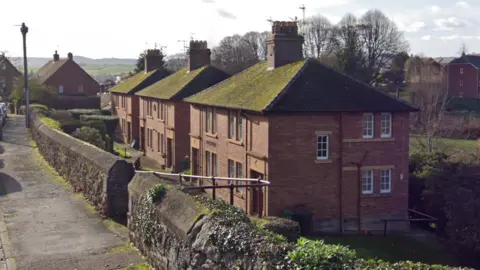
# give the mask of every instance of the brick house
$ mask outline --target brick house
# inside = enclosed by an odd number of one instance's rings
[[[0,96],[7,98],[9,97],[13,90],[14,86],[15,78],[21,77],[22,75],[12,63],[2,54],[0,54]]]
[[[100,108],[100,97],[97,97],[97,94],[100,90],[100,84],[94,79],[79,65],[73,60],[73,54],[69,52],[67,58],[61,59],[56,50],[53,59],[48,62],[37,71],[36,74],[41,84],[52,87],[57,90],[59,97],[59,101],[54,104],[50,104],[52,107],[60,109],[87,108]]]
[[[119,117],[119,126],[121,138],[117,138],[129,144],[134,139],[137,143],[140,137],[139,128],[139,98],[134,94],[137,92],[170,75],[169,71],[163,67],[163,57],[159,49],[147,50],[145,57],[145,70],[140,72],[118,84],[108,90],[111,94],[111,101],[114,114]]]
[[[460,57],[455,59],[446,65],[445,71],[447,86],[448,95],[451,97],[457,97],[470,98],[475,99],[480,98],[480,91],[479,93],[480,85],[480,55],[463,55]]]
[[[418,110],[412,105],[336,71],[314,59],[302,59],[302,39],[295,22],[274,22],[271,34],[267,41],[267,61],[258,64],[214,86],[186,99],[191,105],[190,150],[192,173],[209,176],[213,175],[234,177],[265,178],[273,184],[262,192],[237,188],[234,200],[236,205],[253,215],[259,208],[264,215],[282,216],[285,210],[311,213],[313,230],[318,231],[346,232],[357,230],[357,218],[361,216],[362,228],[373,230],[383,228],[382,218],[407,218],[408,198],[409,112]],[[397,230],[407,230],[406,223],[396,223]],[[228,200],[226,190],[216,192]]]
[[[205,41],[191,41],[189,48],[186,67],[176,72],[170,76],[136,93],[140,100],[140,127],[141,147],[145,155],[155,160],[161,165],[174,171],[178,171],[182,169],[180,165],[190,151],[189,143],[190,143],[189,133],[190,123],[190,105],[184,102],[183,99],[199,92],[231,76],[230,75],[216,67],[210,64],[210,56],[211,52]]]

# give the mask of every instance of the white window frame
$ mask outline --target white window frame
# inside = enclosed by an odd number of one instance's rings
[[[227,163],[228,169],[228,177],[231,178],[235,178],[235,161],[230,159],[229,158]]]
[[[325,134],[320,134],[322,135],[317,135],[316,148],[316,152],[317,160],[328,160],[329,158],[329,135]],[[320,153],[321,151],[325,151],[325,155],[323,156],[319,155],[319,151]],[[320,142],[319,141],[320,138],[324,138],[326,139],[325,143],[324,141]],[[324,150],[323,146],[324,144],[325,148]]]
[[[235,137],[235,115],[233,111],[229,111],[228,120],[228,138],[230,139],[234,139]]]
[[[215,153],[211,153],[212,173],[215,178],[218,174],[217,165],[217,154]]]
[[[463,86],[463,80],[460,80],[459,83],[460,86]]]
[[[211,158],[211,153],[209,151],[205,151],[205,164],[206,172],[206,176],[212,176],[212,175],[211,171],[212,173]]]
[[[460,74],[463,74],[463,70],[464,72],[463,68],[460,68]]]
[[[235,166],[236,174],[236,178],[243,178],[243,164],[239,162],[236,162]],[[237,180],[237,188],[236,187],[237,192],[242,192],[242,187],[238,187],[238,185],[244,184],[243,183],[243,181],[241,181]]]
[[[374,179],[373,170],[366,170],[362,171],[362,184],[361,182],[362,191],[361,189],[362,194],[373,194]],[[370,187],[369,189],[365,189],[365,187]],[[368,181],[369,181],[369,183],[365,182]]]
[[[391,138],[392,136],[392,114],[390,113],[382,113],[381,116],[381,137],[384,138]],[[384,119],[384,117],[388,117],[388,121]],[[389,131],[387,132],[384,131]],[[387,125],[389,126],[386,126]]]
[[[211,119],[211,115],[210,113],[211,109],[207,108],[205,110],[205,132],[210,133],[211,129],[212,120]]]
[[[240,111],[239,111],[236,116],[236,137],[237,141],[243,141],[243,116],[242,116]]]
[[[216,128],[217,130],[216,115],[217,117],[216,110],[215,108],[214,108],[212,108],[211,123],[212,123],[211,130],[214,135],[217,131]]]
[[[61,93],[59,94],[64,93],[64,86],[63,85],[59,85],[58,88],[58,92]]]
[[[391,193],[392,187],[392,170],[390,169],[381,169],[380,172],[380,192],[383,193]],[[389,187],[388,188],[384,188],[385,184]]]
[[[374,137],[374,126],[375,128],[374,121],[374,114],[372,113],[364,113],[362,117],[362,132],[363,138],[369,139]],[[371,117],[371,121],[366,121],[365,117]],[[372,126],[368,127],[364,126],[369,122],[371,122],[370,125]],[[367,129],[371,131],[371,134],[366,134]]]

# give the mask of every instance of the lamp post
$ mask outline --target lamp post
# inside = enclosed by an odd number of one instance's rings
[[[23,49],[24,69],[24,86],[26,105],[25,103],[26,113],[26,128],[30,128],[30,122],[29,115],[30,113],[29,102],[28,79],[27,55],[26,50],[26,36],[28,32],[28,27],[24,24],[26,23],[22,23],[21,27],[21,31],[23,38]]]

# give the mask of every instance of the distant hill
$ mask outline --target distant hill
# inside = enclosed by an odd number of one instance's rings
[[[86,57],[80,56],[74,56],[74,61],[83,66],[100,65],[135,65],[137,60],[138,59],[130,59],[112,58],[108,58],[94,59]],[[32,67],[38,67],[42,66],[48,62],[48,61],[52,60],[53,56],[51,57],[28,57],[28,65]],[[14,57],[17,61],[17,65],[21,65],[23,62],[23,58]],[[65,58],[66,56],[60,56]]]

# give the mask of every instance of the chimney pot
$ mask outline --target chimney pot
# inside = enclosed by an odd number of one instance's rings
[[[68,54],[68,59],[73,60],[73,55],[70,51]]]
[[[207,65],[210,65],[211,61],[211,51],[208,47],[207,41],[203,41],[191,40],[190,43],[187,59],[187,70],[190,71],[194,70]]]
[[[53,56],[53,60],[54,62],[59,61],[59,55],[56,49],[55,52]]]
[[[274,21],[272,25],[272,32],[267,41],[267,56],[268,68],[273,69],[303,59],[303,47],[304,37],[298,34],[298,26],[296,21]]]

